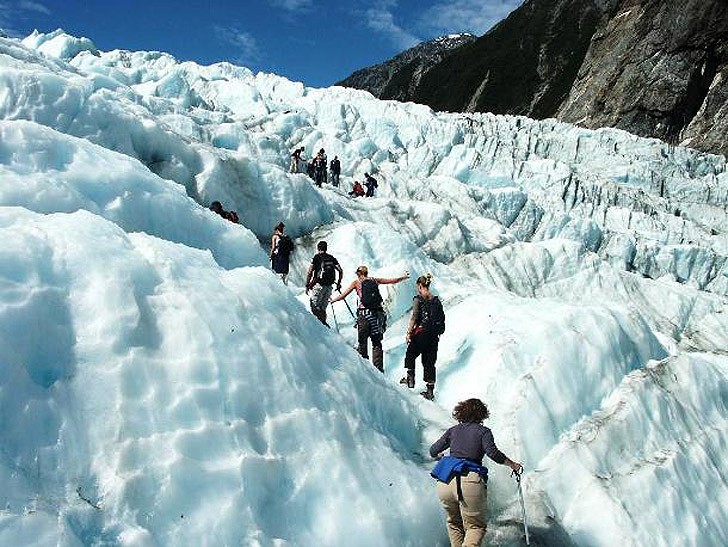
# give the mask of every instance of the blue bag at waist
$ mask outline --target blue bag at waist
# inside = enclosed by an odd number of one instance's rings
[[[484,483],[487,483],[488,477],[488,468],[466,459],[449,456],[445,456],[439,460],[430,473],[432,477],[446,484],[450,482],[453,477],[463,475],[472,471],[477,473],[482,478]]]

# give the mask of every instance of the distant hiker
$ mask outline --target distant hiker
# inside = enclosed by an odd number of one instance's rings
[[[375,190],[378,186],[377,180],[372,176],[368,173],[365,173],[365,181],[364,185],[365,185],[367,189],[366,193],[366,197],[374,197]]]
[[[210,206],[210,210],[211,210],[227,220],[228,220],[234,223],[239,223],[239,217],[235,211],[225,211],[222,206],[221,202],[217,201],[213,201]]]
[[[326,178],[326,166],[327,158],[323,147],[317,154],[314,160],[314,179],[317,186],[321,187]]]
[[[374,365],[380,372],[384,372],[382,343],[383,335],[386,329],[386,315],[382,307],[383,302],[378,286],[382,284],[395,284],[409,278],[409,271],[402,276],[394,278],[368,278],[368,268],[364,266],[359,266],[356,271],[357,278],[339,295],[330,301],[335,302],[343,299],[355,289],[359,299],[359,303],[357,311],[358,350],[362,357],[369,360],[368,351],[368,338],[372,340],[372,360]]]
[[[306,147],[303,146],[295,149],[291,155],[290,172],[293,173],[298,173],[301,160],[302,160],[302,154]]]
[[[339,187],[339,180],[341,169],[340,161],[336,155],[332,161],[331,160],[330,166],[331,178],[331,182],[334,187]]]
[[[331,255],[327,253],[327,241],[319,241],[317,245],[317,253],[313,258],[307,272],[306,281],[306,295],[311,291],[310,303],[311,311],[324,325],[328,326],[326,310],[332,291],[334,283],[340,291],[343,271],[337,259]]]
[[[285,224],[281,222],[275,226],[271,241],[270,259],[273,271],[281,276],[283,281],[287,286],[287,279],[289,271],[290,259],[290,255],[294,249],[294,244],[292,239],[285,232]]]
[[[434,389],[436,378],[435,364],[437,359],[438,342],[445,329],[445,317],[442,305],[438,297],[430,293],[431,273],[418,278],[416,282],[417,294],[413,299],[412,313],[407,330],[406,339],[408,344],[404,361],[407,375],[399,381],[410,389],[415,387],[415,359],[421,355],[423,370],[423,378],[426,384],[426,390],[421,392],[422,396],[429,400],[434,399]]]
[[[430,448],[430,456],[441,459],[430,474],[439,480],[436,484],[437,494],[446,512],[446,521],[451,547],[480,546],[484,538],[486,530],[487,469],[481,466],[484,454],[497,463],[509,466],[516,473],[520,475],[524,467],[505,456],[496,446],[491,430],[481,423],[489,416],[488,408],[481,400],[473,398],[460,402],[455,406],[452,415],[459,423],[446,431]],[[443,451],[450,448],[450,455],[443,458]]]
[[[352,188],[352,191],[348,193],[348,195],[356,197],[360,197],[365,195],[365,191],[363,187],[359,181],[355,181]]]

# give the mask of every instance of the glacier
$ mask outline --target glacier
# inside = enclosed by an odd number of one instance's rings
[[[0,413],[0,545],[51,545],[448,545],[444,521],[428,470],[427,448],[451,422],[450,411],[459,399],[481,397],[491,406],[490,426],[502,451],[525,464],[524,484],[532,538],[536,545],[728,545],[728,426],[728,180],[725,158],[610,129],[588,130],[554,121],[484,114],[437,113],[422,105],[376,100],[366,92],[336,87],[321,90],[226,63],[202,66],[159,52],[99,51],[91,40],[57,31],[17,40],[0,36]],[[436,401],[427,402],[399,385],[414,283],[384,286],[390,325],[384,340],[385,375],[357,355],[352,317],[340,302],[330,307],[330,331],[310,314],[302,283],[317,241],[323,239],[342,264],[347,282],[361,263],[379,276],[434,274],[433,289],[444,301],[448,327],[440,343]],[[520,509],[515,484],[504,468],[491,464],[488,545],[523,545]],[[342,159],[342,186],[317,188],[305,175],[288,173],[289,153],[299,145]],[[267,250],[273,225],[282,220],[296,241],[288,287],[269,270]],[[346,192],[367,171],[380,180],[377,197],[353,199]],[[229,223],[206,209],[214,199],[239,213],[241,225]]]

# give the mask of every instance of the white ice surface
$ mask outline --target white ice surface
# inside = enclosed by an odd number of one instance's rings
[[[0,545],[447,545],[443,518],[428,475],[427,447],[450,423],[447,415],[458,400],[476,395],[489,403],[496,440],[503,451],[526,465],[525,484],[533,537],[543,545],[724,545],[728,543],[726,384],[728,369],[728,180],[724,159],[611,130],[588,131],[556,122],[504,116],[435,113],[421,105],[377,101],[368,93],[340,88],[317,89],[225,63],[204,67],[157,52],[99,52],[90,40],[57,32],[0,42]],[[389,313],[384,377],[356,355],[352,319],[343,303],[330,308],[331,331],[310,315],[302,286],[308,263],[320,238],[341,261],[347,283],[360,263],[379,276],[435,274],[433,288],[445,301],[448,328],[440,343],[435,405],[399,386],[413,282],[382,287]],[[520,513],[514,484],[503,467],[491,463],[489,544],[520,545]],[[316,188],[306,176],[288,174],[289,152],[304,144],[307,157],[322,147],[342,161],[342,188]],[[297,239],[288,288],[267,270],[268,235],[280,219]],[[352,199],[345,193],[368,170],[380,180],[376,199]],[[240,213],[241,225],[231,224],[205,209],[213,199]]]

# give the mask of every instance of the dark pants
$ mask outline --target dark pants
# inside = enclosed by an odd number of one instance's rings
[[[407,348],[404,362],[408,372],[414,376],[415,364],[415,359],[421,355],[424,372],[424,382],[434,384],[436,380],[436,373],[435,364],[437,359],[438,343],[438,337],[422,333],[413,337]]]
[[[372,342],[372,360],[373,364],[380,372],[384,372],[383,362],[382,333],[372,334],[372,326],[365,316],[359,314],[357,318],[358,338],[358,350],[362,357],[369,360],[368,351],[368,339],[371,338]]]

